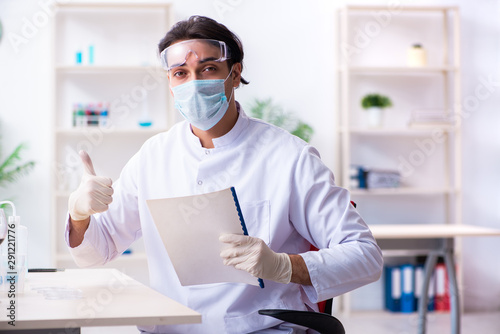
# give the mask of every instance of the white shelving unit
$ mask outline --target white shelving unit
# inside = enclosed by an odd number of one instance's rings
[[[116,180],[124,165],[150,136],[166,130],[176,121],[165,72],[159,66],[156,46],[172,25],[170,4],[126,3],[72,3],[57,4],[52,28],[53,48],[53,63],[52,67],[54,95],[53,106],[53,149],[52,212],[52,250],[54,266],[68,268],[75,267],[64,241],[64,226],[69,195],[78,185],[83,170],[77,152],[83,148],[91,155],[97,173]],[[73,109],[74,103],[93,104],[109,102],[108,126],[75,127]],[[147,265],[143,246],[141,241],[132,245],[131,252],[110,263],[109,267],[117,268],[142,281],[147,280]],[[138,122],[146,109],[152,122],[151,126],[141,127]],[[76,51],[82,51],[82,62],[77,64]],[[93,46],[93,62],[90,56],[89,46]]]
[[[350,189],[353,200],[358,203],[358,209],[368,224],[433,224],[461,224],[461,138],[460,117],[461,113],[460,72],[460,19],[458,7],[408,7],[348,6],[340,10],[339,21],[340,25],[339,54],[340,104],[339,122],[341,183],[343,187],[350,188],[350,169],[353,165],[385,169],[399,170],[402,174],[401,187],[385,189]],[[343,311],[347,314],[352,310],[372,310],[373,305],[383,308],[383,285],[381,281],[348,295],[342,299]],[[385,110],[384,125],[379,128],[369,128],[361,104],[362,97],[370,92],[390,96],[394,107]],[[412,111],[417,109],[441,110],[446,115],[455,115],[453,124],[433,125],[411,126],[409,122]],[[420,67],[407,66],[407,50],[415,43],[421,44],[427,53],[427,65]],[[364,308],[359,300],[382,299]],[[460,271],[460,248],[457,244],[457,262]]]

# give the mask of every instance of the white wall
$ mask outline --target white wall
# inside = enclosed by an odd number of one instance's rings
[[[22,142],[28,143],[30,149],[23,154],[25,161],[34,160],[37,164],[33,172],[27,177],[23,178],[13,186],[1,190],[0,198],[12,198],[16,204],[17,214],[21,216],[21,223],[29,227],[29,266],[50,266],[49,260],[50,236],[49,232],[50,200],[49,183],[51,159],[50,130],[50,105],[49,76],[50,70],[48,21],[39,28],[21,30],[25,22],[31,21],[33,14],[42,11],[35,1],[0,1],[0,18],[4,31],[0,46],[0,128],[2,140],[2,158],[11,153],[15,146]],[[9,40],[9,34],[23,35],[22,31],[26,33],[16,51]]]
[[[225,24],[242,38],[245,49],[245,67],[244,76],[252,84],[237,91],[237,98],[244,106],[254,98],[272,97],[275,101],[311,124],[316,131],[312,142],[320,151],[327,165],[336,170],[337,145],[336,141],[337,101],[336,46],[337,26],[336,9],[349,1],[309,0],[305,1],[231,0],[175,0],[174,15],[177,20],[198,14],[210,16]],[[0,118],[4,152],[10,152],[19,142],[26,141],[31,145],[24,158],[38,161],[35,171],[12,187],[1,192],[0,198],[14,197],[24,224],[30,228],[30,266],[50,266],[49,201],[49,177],[51,173],[50,84],[50,43],[49,28],[43,17],[52,20],[52,15],[43,15],[56,0],[0,0],[0,16],[4,29],[4,35],[0,45]],[[462,89],[464,103],[479,102],[464,106],[471,116],[463,121],[464,136],[463,165],[464,179],[464,223],[500,227],[500,193],[496,185],[500,183],[498,168],[500,164],[498,126],[500,119],[497,109],[500,101],[499,82],[500,5],[496,1],[488,0],[473,1],[457,0],[453,1],[424,1],[429,5],[460,5],[462,17]],[[500,309],[500,256],[500,241],[493,238],[479,238],[464,241],[465,276],[463,290],[466,309]],[[486,80],[494,81],[488,88],[491,94],[474,100]],[[9,38],[13,33],[27,38],[15,48]],[[403,4],[416,4],[418,1],[402,1]],[[29,22],[36,23],[35,29],[29,29]],[[159,39],[166,32],[159,32]],[[381,5],[390,3],[382,0]]]
[[[500,138],[498,128],[500,121],[499,106],[500,100],[500,4],[496,1],[462,1],[460,5],[462,10],[462,33],[463,39],[462,56],[463,76],[462,93],[465,109],[471,116],[463,121],[464,138],[463,157],[464,223],[500,228],[500,191],[499,187],[500,181]],[[500,241],[496,238],[469,238],[463,242],[465,275],[462,290],[466,299],[465,304],[467,308],[476,310],[499,309],[500,285]]]

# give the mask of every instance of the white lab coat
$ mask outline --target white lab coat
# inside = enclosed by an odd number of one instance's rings
[[[177,124],[168,131],[150,138],[126,165],[114,186],[113,202],[106,213],[93,216],[82,244],[70,250],[77,264],[81,266],[101,265],[120,255],[136,239],[143,237],[147,254],[151,287],[202,314],[202,324],[155,327],[144,329],[153,333],[247,333],[277,325],[279,321],[257,313],[258,309],[273,308],[305,310],[309,307],[317,309],[315,303],[344,293],[376,280],[381,276],[382,255],[367,226],[351,204],[348,191],[335,185],[333,174],[322,162],[317,151],[302,140],[277,127],[247,116],[238,106],[239,118],[232,130],[222,137],[213,140],[215,149],[204,149],[186,121]],[[302,255],[308,268],[313,286],[282,284],[266,280],[264,289],[246,284],[215,284],[181,287],[146,205],[146,200],[191,195],[219,190],[235,186],[249,235],[263,239],[274,251]],[[309,252],[311,243],[322,250],[315,252]]]

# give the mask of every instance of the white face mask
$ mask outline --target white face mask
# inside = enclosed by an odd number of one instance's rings
[[[228,100],[225,95],[225,82],[232,73],[232,67],[230,72],[226,79],[206,80],[193,80],[175,87],[171,87],[174,97],[175,106],[188,122],[197,128],[204,131],[208,130],[217,124],[223,117],[227,110],[234,91],[234,87]]]

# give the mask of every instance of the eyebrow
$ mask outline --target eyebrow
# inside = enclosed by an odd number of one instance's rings
[[[203,63],[211,61],[215,61],[219,59],[220,58],[212,57],[209,57],[202,59],[198,62],[201,63]]]

